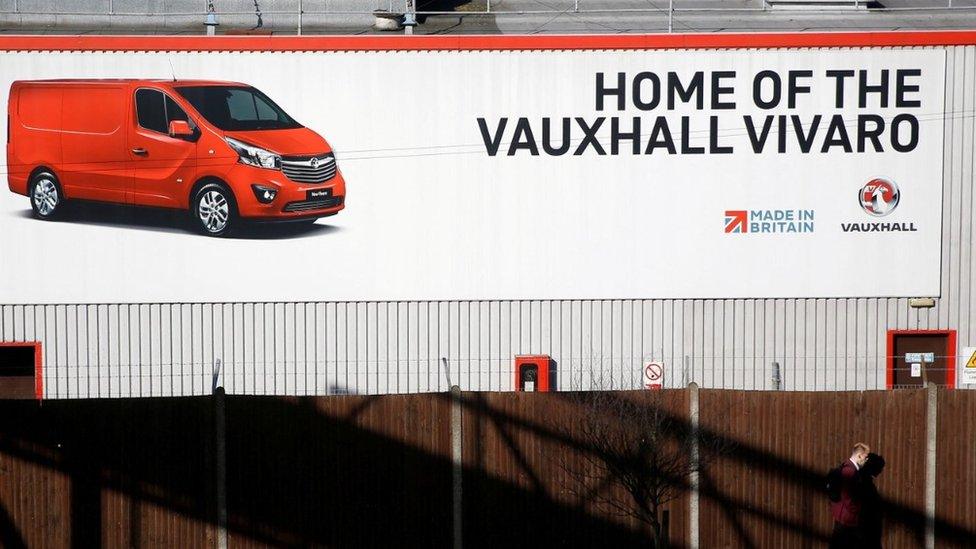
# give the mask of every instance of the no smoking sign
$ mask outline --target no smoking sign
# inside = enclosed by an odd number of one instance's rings
[[[649,362],[644,369],[644,386],[648,389],[661,389],[663,381],[664,366],[663,362]]]

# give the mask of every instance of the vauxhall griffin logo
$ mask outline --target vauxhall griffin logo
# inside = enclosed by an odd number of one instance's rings
[[[873,178],[859,190],[858,197],[860,206],[867,214],[877,217],[885,216],[895,210],[900,201],[900,191],[893,181],[883,178]],[[841,230],[846,233],[862,232],[914,232],[918,231],[914,221],[898,221],[896,222],[851,222],[841,223]]]
[[[310,166],[313,168],[317,168],[319,164],[319,160],[320,159],[312,157],[310,161]]]
[[[884,216],[892,212],[898,205],[900,198],[900,193],[898,188],[894,182],[883,178],[875,178],[870,181],[863,187],[859,190],[859,199],[861,206],[868,214],[879,217]]]

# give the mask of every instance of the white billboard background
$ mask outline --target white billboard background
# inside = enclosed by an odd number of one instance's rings
[[[0,189],[0,303],[602,298],[858,297],[939,295],[940,272],[945,52],[941,50],[841,50],[204,53],[0,53],[2,107],[12,80],[56,78],[164,78],[233,80],[258,86],[300,122],[324,136],[334,147],[347,183],[347,208],[335,216],[321,220],[310,231],[250,231],[241,239],[211,239],[178,227],[87,220],[53,223],[30,219],[28,198]],[[626,140],[617,156],[505,154],[517,118],[529,117],[537,141],[541,139],[541,118],[619,116],[626,132],[634,115],[643,117],[644,144],[656,116],[668,116],[675,141],[680,144],[680,116],[691,115],[694,146],[708,146],[709,115],[720,116],[720,144],[736,147],[733,155],[632,155]],[[799,153],[793,139],[786,154],[752,152],[742,121],[743,115],[795,114],[808,121],[813,116],[880,114],[887,120],[904,111],[919,117],[920,142],[911,153]],[[595,107],[595,74],[602,71],[613,86],[618,72],[694,73],[716,71],[735,70],[735,110],[710,111],[707,92],[704,111],[680,103],[674,111],[626,109],[618,112],[612,97],[603,113]],[[920,108],[879,108],[876,95],[860,110],[850,85],[845,109],[834,108],[834,81],[823,76],[830,69],[894,70],[919,68]],[[794,234],[725,234],[725,210],[814,209],[815,232]],[[760,110],[752,101],[752,77],[761,70],[785,71],[812,69],[811,93],[800,97],[796,109]],[[882,219],[867,215],[857,201],[858,190],[875,176],[896,180],[902,195],[897,210]],[[476,118],[485,117],[492,133],[500,117],[511,118],[500,153],[487,155]],[[915,223],[915,232],[843,233],[841,222]],[[609,119],[599,133],[609,152]]]

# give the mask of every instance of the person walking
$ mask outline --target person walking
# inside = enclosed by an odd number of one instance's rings
[[[840,465],[836,481],[839,483],[837,500],[830,503],[831,514],[834,520],[834,527],[829,546],[832,549],[853,549],[862,547],[861,531],[859,527],[859,523],[863,500],[861,484],[864,478],[858,473],[866,462],[870,449],[866,443],[858,442],[853,446],[850,458]]]
[[[875,480],[885,467],[885,461],[883,457],[873,452],[868,454],[866,462],[859,472],[862,501],[859,522],[859,527],[862,545],[866,549],[882,549],[883,522],[883,501],[875,484]]]

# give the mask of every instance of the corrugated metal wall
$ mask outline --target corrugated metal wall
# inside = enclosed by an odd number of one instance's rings
[[[943,210],[942,295],[934,309],[912,310],[904,298],[852,299],[617,300],[406,302],[0,305],[0,341],[43,341],[45,397],[55,398],[209,394],[216,371],[229,393],[262,394],[408,393],[446,390],[452,383],[473,391],[511,389],[514,354],[549,353],[557,363],[557,389],[641,387],[641,367],[649,360],[665,361],[665,386],[676,387],[695,380],[704,388],[771,389],[774,362],[779,362],[783,390],[856,390],[884,388],[887,329],[956,329],[958,348],[976,344],[973,252],[973,168],[976,48],[948,47],[947,68]],[[909,260],[910,251],[892,250]]]

